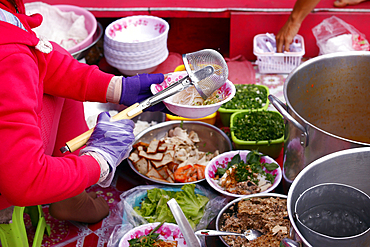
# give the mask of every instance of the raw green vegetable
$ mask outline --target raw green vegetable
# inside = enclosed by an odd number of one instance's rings
[[[227,170],[235,165],[236,168],[235,173],[235,178],[237,182],[250,181],[258,185],[258,179],[252,175],[254,173],[258,173],[265,176],[267,180],[268,180],[272,183],[274,182],[276,175],[264,172],[263,167],[265,167],[268,171],[272,171],[280,167],[275,163],[260,163],[260,159],[262,155],[255,150],[251,150],[246,157],[246,163],[241,159],[240,154],[235,155],[228,164],[226,168],[218,168],[216,174],[222,177]]]
[[[150,232],[149,234],[138,237],[140,238],[136,238],[129,240],[128,239],[129,245],[129,246],[138,247],[148,247],[152,246],[158,241],[164,241],[162,240],[157,240],[158,236],[159,238],[159,233],[156,233],[157,230],[163,225],[165,221],[163,221]]]
[[[204,213],[205,205],[208,203],[209,199],[205,196],[199,194],[195,194],[195,184],[185,184],[181,189],[181,191],[167,191],[162,189],[156,188],[147,191],[147,196],[142,202],[140,207],[135,207],[134,210],[140,215],[146,219],[149,223],[165,221],[169,223],[176,223],[176,222],[170,210],[167,205],[167,203],[170,199],[175,198],[178,203],[183,211],[189,222],[193,228],[198,224]]]
[[[267,100],[267,90],[263,87],[259,87],[258,85],[250,84],[235,84],[236,92],[234,97],[229,101],[223,104],[221,107],[227,109],[257,109],[261,108],[266,104]]]
[[[203,105],[210,105],[215,104],[223,100],[222,94],[220,90],[217,90],[217,91],[213,93],[210,97],[205,100],[204,99]]]
[[[266,141],[271,142],[271,140],[275,140],[281,138],[284,134],[284,122],[282,117],[278,114],[274,112],[268,111],[252,111],[244,114],[239,114],[233,123],[232,131],[234,132],[235,137],[241,140],[246,141],[256,141],[256,143],[260,141]]]

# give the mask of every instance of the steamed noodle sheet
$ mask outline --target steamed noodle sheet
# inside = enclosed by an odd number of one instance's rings
[[[177,94],[172,98],[172,102],[177,104],[195,106],[208,105],[217,103],[222,101],[224,97],[223,96],[220,90],[216,90],[212,95],[205,100],[202,98],[194,86],[191,86],[182,91]]]

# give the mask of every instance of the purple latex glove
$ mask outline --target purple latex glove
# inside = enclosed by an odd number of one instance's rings
[[[87,152],[96,152],[103,156],[108,163],[111,171],[104,183],[109,185],[113,179],[116,168],[129,154],[132,149],[132,145],[135,141],[135,137],[133,131],[135,125],[133,121],[128,119],[118,120],[111,120],[108,112],[104,112],[98,115],[97,123],[92,134],[86,144],[86,147],[80,151],[80,155]]]
[[[135,103],[139,103],[154,95],[151,93],[150,86],[153,84],[158,84],[164,81],[164,74],[140,74],[132,77],[122,78],[122,92],[121,97],[119,103],[127,106],[131,106]],[[168,111],[164,104],[161,102],[145,110],[146,111],[157,111],[168,112]]]

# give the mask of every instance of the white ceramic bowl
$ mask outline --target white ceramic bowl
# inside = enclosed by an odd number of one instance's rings
[[[112,49],[108,46],[104,46],[104,53],[105,57],[109,57],[110,59],[115,61],[116,63],[130,65],[128,64],[143,63],[152,63],[149,61],[161,59],[168,51],[167,46],[159,47],[160,49],[148,51],[147,53],[140,53],[134,54],[136,53],[123,52],[116,50]]]
[[[129,76],[138,74],[143,73],[150,73],[154,71],[158,66],[160,64],[166,60],[169,54],[167,47],[164,52],[158,56],[148,60],[139,62],[131,62],[127,63],[121,62],[121,61],[114,58],[111,58],[109,55],[105,54],[105,56],[107,63],[116,68],[122,73],[125,75],[129,75]]]
[[[233,157],[239,153],[241,157],[245,162],[247,154],[251,151],[247,150],[234,150],[236,151],[231,151],[223,153],[212,159],[207,165],[205,171],[205,176],[208,183],[211,187],[220,193],[227,196],[232,197],[244,197],[247,195],[241,195],[230,193],[226,191],[220,186],[217,183],[214,179],[217,168],[221,167],[222,168],[226,168],[228,163]],[[264,168],[265,171],[274,175],[276,175],[274,182],[271,187],[266,190],[255,194],[266,193],[270,192],[276,188],[281,181],[282,177],[282,172],[280,166],[273,171],[268,171]],[[279,164],[275,160],[268,156],[261,156],[261,163],[274,163]]]
[[[167,46],[159,46],[154,49],[146,51],[147,52],[128,52],[124,51],[116,50],[112,48],[108,45],[104,43],[104,54],[113,58],[126,62],[126,63],[138,61],[145,61],[154,57],[162,55],[166,52]]]
[[[174,96],[175,98],[177,94],[163,100],[163,102],[168,109],[173,113],[181,117],[188,118],[202,118],[212,114],[217,111],[220,106],[230,100],[235,94],[236,90],[234,84],[228,80],[227,80],[225,84],[218,89],[227,97],[224,100],[215,104],[198,106],[183,105],[171,102]],[[167,87],[172,83],[177,81],[187,76],[188,75],[186,71],[181,71],[179,72],[175,72],[169,75],[165,80],[165,81],[160,84],[156,84],[151,86],[151,90],[153,94],[155,94]]]
[[[183,247],[187,246],[184,238],[182,234],[178,225],[170,223],[165,223],[155,232],[160,234],[158,238],[164,240],[174,240],[178,242],[178,247]],[[159,222],[157,223],[150,223],[142,225],[139,226],[132,229],[125,234],[121,239],[118,246],[121,247],[129,247],[129,245],[128,240],[129,240],[143,236],[149,234],[154,228],[160,224]]]
[[[116,50],[128,52],[146,52],[155,48],[158,47],[166,46],[167,44],[167,34],[159,39],[151,42],[149,43],[145,42],[131,43],[126,43],[118,41],[111,39],[106,36],[104,36],[104,43],[110,47]]]
[[[158,45],[162,44],[167,41],[167,39],[169,28],[169,24],[165,20],[154,16],[139,15],[122,18],[117,20],[108,25],[105,31],[105,41],[113,48],[118,50],[127,51],[138,51],[149,50]]]
[[[87,47],[94,41],[94,37],[93,37],[97,29],[97,21],[94,15],[89,11],[84,8],[73,5],[52,5],[64,12],[71,12],[71,11],[78,15],[83,15],[85,18],[85,27],[88,33],[88,35],[84,40],[72,47],[66,50],[72,54],[77,52]]]
[[[157,69],[158,65],[143,69],[134,69],[118,68],[120,67],[116,68],[124,75],[129,76],[134,76],[140,74],[147,73],[147,74],[151,73]]]

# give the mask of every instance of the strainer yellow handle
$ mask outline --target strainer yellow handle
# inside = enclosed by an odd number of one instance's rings
[[[175,72],[181,71],[185,71],[185,66],[184,65],[180,65],[176,67],[174,71]]]

